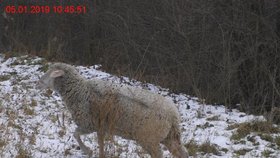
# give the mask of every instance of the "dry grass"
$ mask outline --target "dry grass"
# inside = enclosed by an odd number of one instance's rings
[[[211,121],[219,121],[219,116],[216,115],[216,116],[211,117],[206,119],[206,120]]]
[[[34,107],[38,105],[36,100],[32,99],[31,102],[31,106]]]
[[[232,124],[228,126],[226,130],[232,130],[239,127],[240,124],[234,123],[236,124]]]
[[[266,118],[269,118],[267,119],[276,123],[276,124],[280,124],[280,107],[273,107],[270,112],[269,111],[266,115]]]
[[[36,134],[33,133],[29,138],[29,144],[31,145],[35,145],[36,143]]]
[[[18,145],[18,152],[15,158],[31,158],[32,157],[30,152],[21,145]]]
[[[198,128],[206,129],[207,128],[214,127],[214,125],[208,122],[204,123],[206,124],[201,125],[197,125]]]
[[[278,146],[280,150],[280,136],[279,136],[275,138],[275,142]]]
[[[276,127],[271,123],[266,121],[255,121],[251,122],[232,125],[229,127],[228,128],[228,129],[237,128],[236,132],[231,136],[231,139],[234,140],[239,140],[243,138],[253,132],[257,133],[266,134],[276,133],[280,133],[280,129]]]
[[[4,140],[0,139],[0,149],[1,149],[7,145],[7,142]]]
[[[23,107],[23,111],[25,115],[30,115],[31,116],[35,114],[35,110],[33,108],[29,107],[27,105]]]
[[[9,75],[0,75],[0,82],[9,80],[11,76]]]
[[[262,152],[262,156],[266,158],[272,157],[271,156],[271,155],[273,152],[269,150],[265,150]]]
[[[211,153],[215,155],[219,155],[220,153],[216,146],[212,144],[211,145],[209,141],[207,141],[204,143],[200,145],[199,145],[195,142],[192,140],[187,144],[185,146],[188,150],[190,156],[196,156],[197,153],[200,152],[203,154],[209,154]]]
[[[49,89],[47,89],[44,94],[43,92],[43,95],[47,97],[51,97],[53,92],[53,91]]]
[[[248,149],[242,148],[244,149],[237,150],[233,152],[238,156],[242,156],[246,154],[246,153],[251,151],[253,149]]]
[[[44,65],[38,69],[39,71],[46,72],[48,70],[49,66],[49,65],[45,63],[46,64],[42,64]]]
[[[5,109],[2,104],[2,100],[0,100],[0,113],[2,113]]]
[[[269,142],[273,142],[274,140],[272,136],[268,134],[265,134],[261,133],[260,135],[259,133],[260,138],[264,140]]]
[[[57,122],[59,119],[57,115],[50,115],[49,117],[52,122],[53,123]]]

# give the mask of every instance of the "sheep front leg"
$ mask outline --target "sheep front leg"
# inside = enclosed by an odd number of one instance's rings
[[[89,147],[86,146],[82,141],[80,137],[82,134],[87,134],[82,132],[81,132],[77,127],[74,133],[74,136],[78,143],[81,149],[85,154],[89,155],[89,157],[92,157],[92,152]]]
[[[98,131],[100,132],[97,132],[98,141],[99,149],[99,158],[105,158],[104,151],[104,132],[101,131],[102,132]]]

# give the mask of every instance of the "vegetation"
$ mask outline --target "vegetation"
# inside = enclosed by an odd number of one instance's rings
[[[18,150],[18,152],[15,158],[28,158],[32,157],[30,152],[26,149],[24,149],[22,145],[19,144],[18,147],[19,145]]]
[[[11,76],[7,75],[0,75],[0,82],[4,81],[9,80]]]
[[[259,134],[260,138],[269,142],[273,142],[273,137],[271,135],[267,134],[260,134],[260,136]]]
[[[143,0],[139,1],[123,0],[96,0],[94,1],[63,1],[64,5],[87,5],[87,13],[79,15],[43,14],[39,16],[27,14],[8,14],[0,17],[0,49],[14,55],[20,52],[42,56],[52,60],[83,64],[102,64],[105,70],[118,75],[120,74],[167,87],[177,92],[182,92],[204,98],[209,103],[224,104],[233,107],[238,103],[241,110],[254,113],[279,110],[280,95],[279,90],[280,82],[280,55],[279,51],[280,21],[280,15],[279,11],[280,5],[277,1],[253,0],[219,0],[215,1],[193,0],[186,1],[182,0],[169,1],[165,0]],[[46,5],[61,5],[59,1],[41,1],[23,0],[15,5],[29,4]],[[6,5],[11,5],[11,1],[2,1],[0,7],[2,11]],[[272,118],[279,123],[279,113]]]
[[[0,149],[1,149],[8,143],[4,141],[5,140],[0,139]]]
[[[234,152],[237,156],[241,156],[246,154],[246,153],[251,151],[251,149],[247,149],[243,148],[243,149],[238,150]]]
[[[215,155],[219,155],[220,153],[218,149],[215,145],[209,143],[211,142],[207,141],[200,145],[193,141],[193,140],[191,141],[187,144],[185,145],[188,150],[190,156],[196,156],[197,153],[200,152],[204,154],[210,154],[210,153]],[[224,152],[224,149],[223,150]]]
[[[26,105],[23,107],[23,111],[25,115],[34,115],[35,112],[34,109],[33,110],[30,106],[29,108],[28,105]]]
[[[215,116],[208,118],[205,120],[212,121],[218,121],[219,120],[219,116],[215,115]]]
[[[272,157],[270,156],[273,152],[269,150],[264,150],[262,153],[262,155],[266,158]]]
[[[229,127],[228,129],[230,129],[237,128],[236,132],[231,136],[231,139],[234,140],[239,140],[243,138],[251,133],[256,132],[254,133],[259,133],[261,138],[268,141],[272,141],[273,138],[269,135],[268,134],[276,133],[280,133],[280,129],[279,128],[274,126],[272,123],[265,121],[253,121],[255,122],[250,122],[238,124],[235,124]],[[251,140],[250,137],[249,139]]]
[[[279,136],[275,138],[275,142],[278,146],[280,149],[280,136]]]

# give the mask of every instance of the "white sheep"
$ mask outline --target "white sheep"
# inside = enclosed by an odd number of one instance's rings
[[[88,134],[93,132],[97,132],[99,151],[99,156],[104,158],[104,134],[108,133],[128,139],[134,140],[146,150],[150,154],[152,158],[162,158],[163,154],[160,148],[160,143],[164,144],[173,155],[180,158],[184,158],[188,157],[187,151],[180,141],[179,116],[178,111],[173,102],[160,95],[138,88],[126,85],[120,85],[98,79],[88,80],[81,76],[75,68],[69,65],[62,63],[54,63],[49,69],[41,78],[38,83],[40,89],[44,89],[49,88],[54,90],[60,94],[78,127],[75,131],[74,136],[82,150],[91,157],[92,151],[80,140],[80,135]]]

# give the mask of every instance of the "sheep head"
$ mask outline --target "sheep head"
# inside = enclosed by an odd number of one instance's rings
[[[54,90],[54,80],[59,77],[62,77],[65,73],[65,71],[60,69],[51,69],[49,70],[39,79],[38,84],[38,88],[41,89],[46,89],[50,88],[50,89]]]

